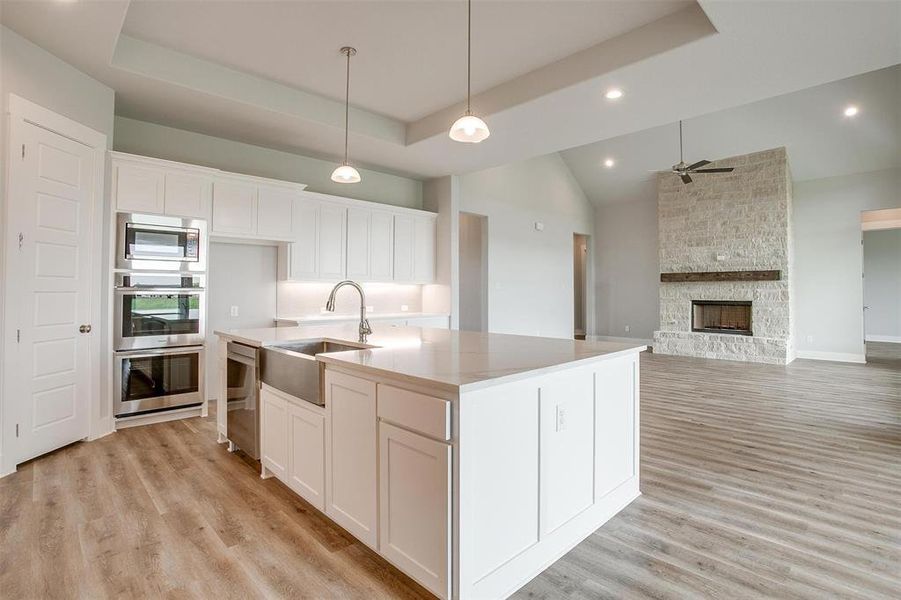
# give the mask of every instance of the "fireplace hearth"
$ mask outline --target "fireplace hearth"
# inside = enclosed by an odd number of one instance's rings
[[[692,300],[692,332],[731,334],[749,336],[753,335],[751,325],[751,309],[752,303],[748,301],[724,301]]]

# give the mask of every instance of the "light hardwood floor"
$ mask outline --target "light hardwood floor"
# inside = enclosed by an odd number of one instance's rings
[[[798,361],[787,367],[642,355],[642,497],[517,593],[516,598],[899,598],[901,592],[901,354],[895,345],[878,346],[869,365]],[[109,597],[164,597],[419,598],[428,594],[271,478],[263,482],[249,465],[214,442],[214,420],[194,419],[120,431],[97,442],[76,444],[26,464],[0,483],[0,598]]]

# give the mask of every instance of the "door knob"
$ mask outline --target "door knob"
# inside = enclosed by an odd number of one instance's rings
[[[90,333],[91,329],[91,325],[89,324],[84,324],[79,327],[79,331],[82,333]]]

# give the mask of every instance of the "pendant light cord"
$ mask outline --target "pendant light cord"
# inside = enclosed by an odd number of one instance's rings
[[[467,104],[467,115],[471,114],[471,0],[467,0],[467,18],[468,22],[467,29]]]
[[[347,57],[346,78],[346,91],[345,114],[345,143],[344,164],[347,165],[348,161],[348,139],[349,117],[349,80],[350,62],[351,50],[347,49],[345,52]]]

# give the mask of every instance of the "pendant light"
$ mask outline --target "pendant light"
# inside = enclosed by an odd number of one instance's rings
[[[455,121],[449,132],[449,137],[455,141],[467,143],[478,143],[489,137],[490,133],[487,124],[480,118],[472,114],[471,107],[471,0],[467,0],[468,33],[467,38],[467,108],[465,114]]]
[[[361,181],[361,177],[358,171],[352,166],[348,164],[348,134],[349,112],[349,87],[350,57],[356,54],[356,49],[348,46],[340,48],[340,52],[347,57],[346,80],[345,113],[345,139],[344,160],[342,164],[334,170],[331,176],[331,180],[338,183],[357,183]]]

